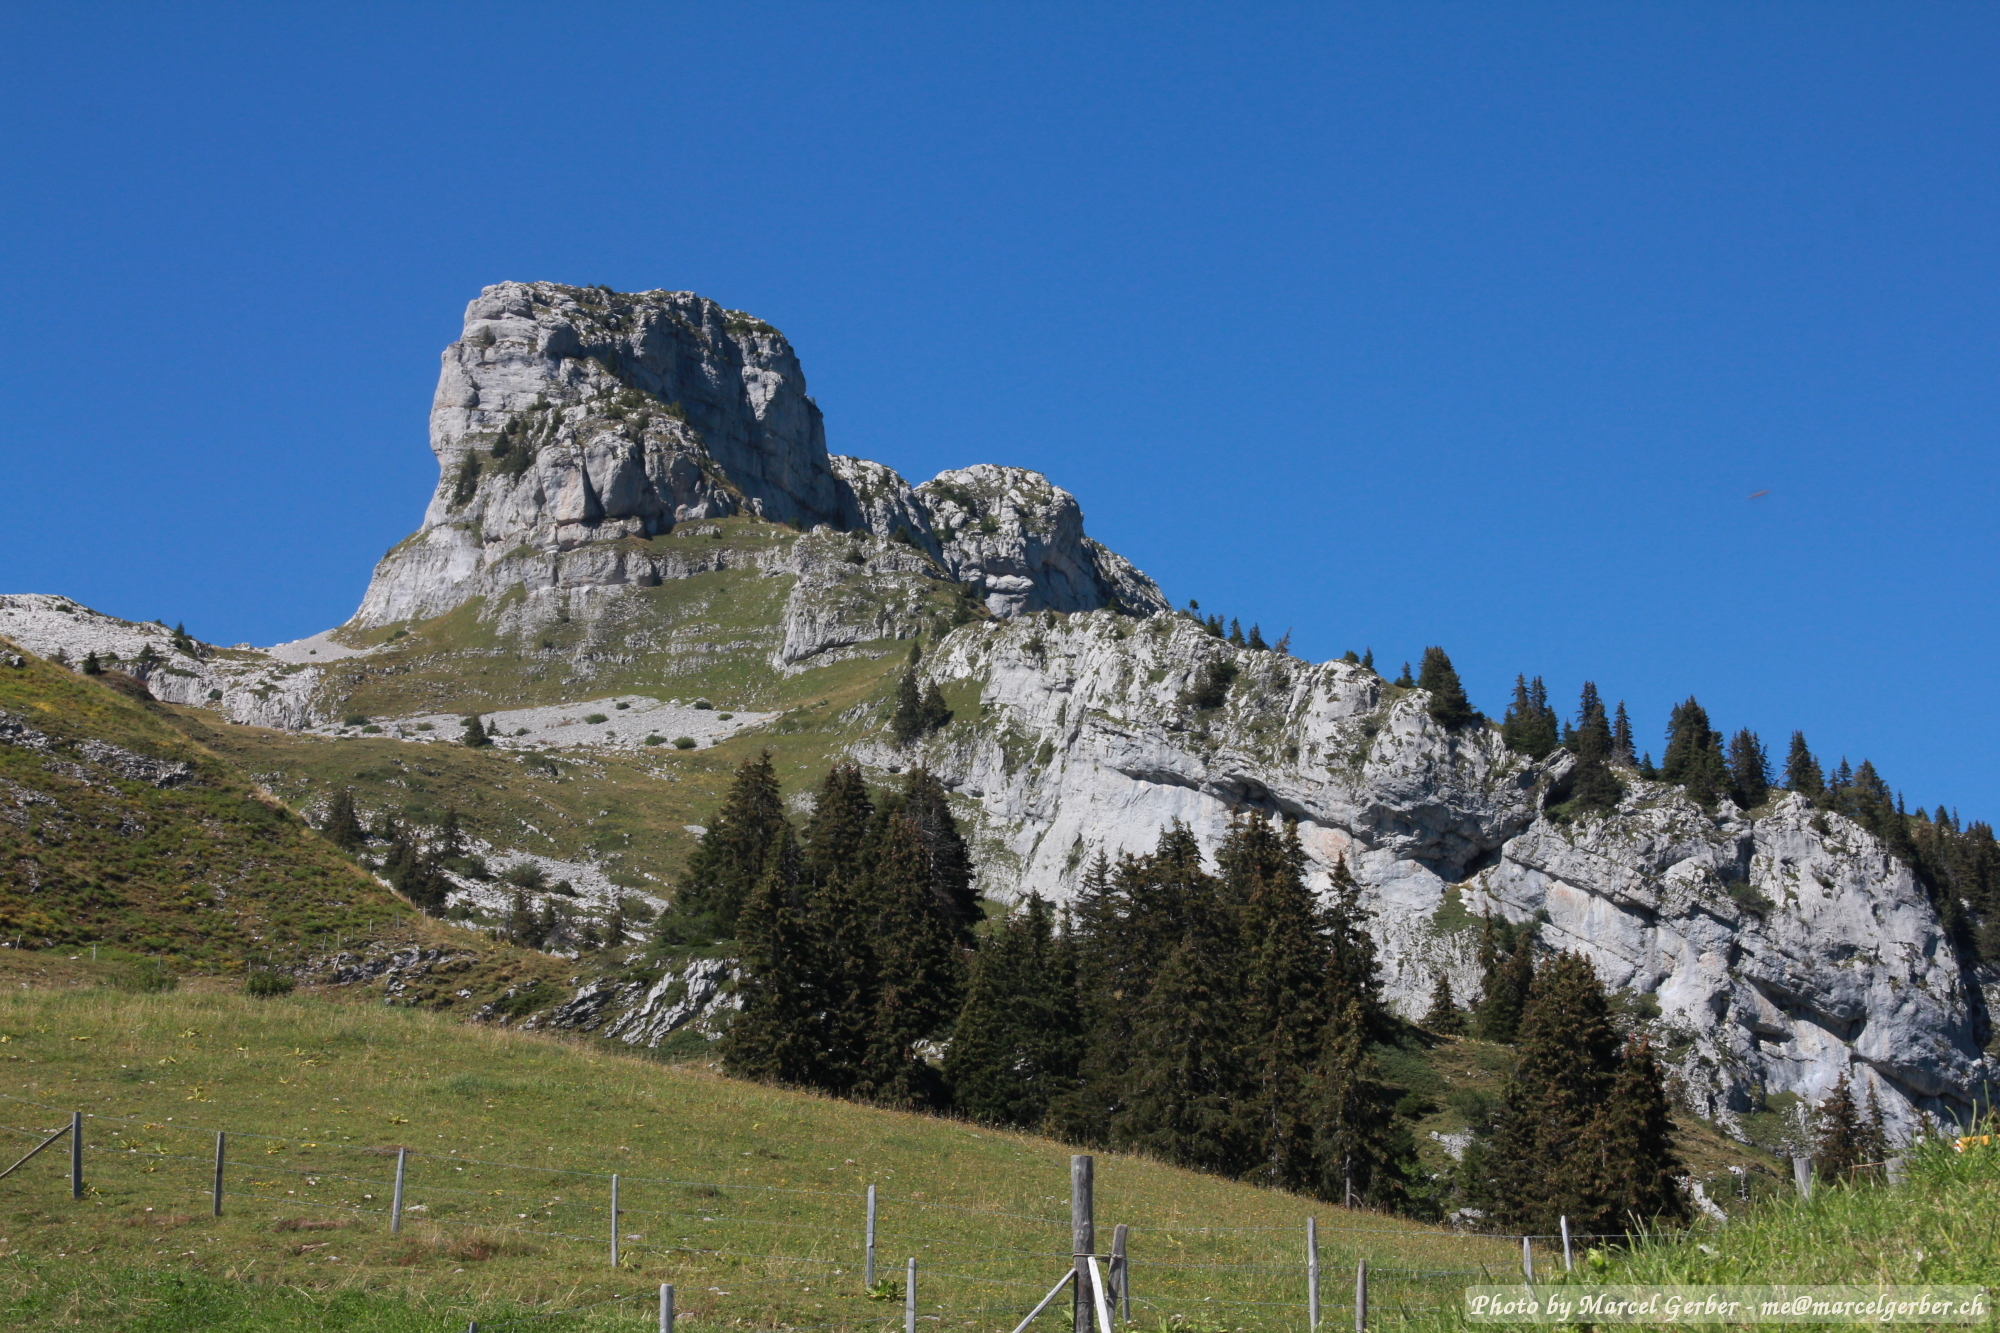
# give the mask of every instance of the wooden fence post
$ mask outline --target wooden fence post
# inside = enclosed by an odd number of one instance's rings
[[[1316,1226],[1316,1217],[1308,1216],[1306,1230],[1309,1331],[1318,1329],[1321,1319],[1320,1273]]]
[[[400,1234],[404,1196],[407,1148],[399,1146],[397,1154],[396,1171],[393,1189],[391,1209],[391,1235]]]
[[[1094,1158],[1089,1155],[1073,1155],[1071,1159],[1073,1267],[1073,1333],[1091,1333],[1095,1322],[1088,1259],[1094,1253],[1093,1178]]]
[[[1113,1247],[1114,1293],[1116,1301],[1122,1308],[1122,1316],[1125,1322],[1130,1322],[1131,1316],[1127,1248],[1128,1224],[1119,1223],[1115,1228]]]
[[[225,1132],[217,1130],[215,1144],[213,1192],[213,1217],[220,1218],[223,1214],[224,1174],[225,1164]]]
[[[83,1150],[81,1114],[73,1111],[71,1127],[71,1180],[72,1196],[74,1200],[81,1200],[83,1196]]]
[[[867,1188],[865,1266],[864,1287],[873,1287],[875,1283],[877,1230],[877,1188],[871,1183]]]

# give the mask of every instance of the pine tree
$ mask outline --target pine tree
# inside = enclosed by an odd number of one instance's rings
[[[1382,1001],[1377,949],[1368,928],[1371,913],[1360,903],[1360,888],[1343,860],[1334,862],[1322,906],[1323,929],[1328,948],[1328,1012],[1341,1014],[1349,1004],[1358,1006],[1371,1036],[1385,1036],[1387,1014]]]
[[[1668,744],[1659,771],[1660,780],[1683,785],[1691,799],[1702,805],[1711,807],[1731,789],[1729,771],[1721,750],[1721,735],[1710,727],[1708,715],[1695,699],[1691,697],[1673,710],[1668,731]]]
[[[356,812],[351,789],[343,787],[333,798],[322,826],[322,834],[337,847],[350,853],[358,851],[365,845],[366,835]]]
[[[945,1036],[960,1007],[962,990],[957,926],[933,889],[934,873],[921,826],[911,814],[900,811],[890,815],[877,846],[871,888],[878,967],[872,1031],[859,1091],[874,1100],[893,1106],[932,1106],[942,1102],[940,1080],[924,1056],[923,1043]]]
[[[461,743],[470,748],[487,748],[493,744],[480,715],[475,714],[462,718],[462,732]]]
[[[868,834],[875,810],[865,781],[858,767],[848,763],[831,768],[817,791],[813,812],[806,822],[802,839],[803,874],[810,883],[823,884],[838,873],[851,885],[862,877]]]
[[[1637,764],[1633,733],[1625,703],[1621,700],[1616,707],[1612,729],[1613,739],[1612,762],[1623,767],[1636,768]]]
[[[103,674],[103,666],[97,653],[93,650],[87,653],[82,665],[82,673],[89,676],[95,676]]]
[[[1479,715],[1471,706],[1456,672],[1448,656],[1441,647],[1431,646],[1424,650],[1417,686],[1430,694],[1427,710],[1432,718],[1447,730],[1458,730],[1478,720]]]
[[[1245,640],[1238,619],[1231,618],[1229,622],[1228,642],[1236,646],[1245,646]]]
[[[1731,740],[1728,751],[1728,761],[1732,799],[1741,807],[1749,809],[1762,805],[1768,798],[1770,782],[1769,759],[1759,737],[1751,730],[1744,728],[1739,730]]]
[[[1688,1173],[1674,1144],[1674,1131],[1662,1073],[1649,1044],[1642,1036],[1628,1040],[1617,1062],[1605,1105],[1583,1137],[1583,1155],[1589,1175],[1588,1201],[1594,1212],[1572,1216],[1570,1225],[1598,1232],[1628,1231],[1688,1220],[1689,1202],[1679,1180]]]
[[[1024,909],[999,924],[973,959],[964,1007],[958,1015],[944,1070],[956,1107],[977,1121],[1032,1129],[1042,1126],[1054,1101],[1074,1085],[1082,1041],[1074,998],[1074,967],[1065,943],[1054,934],[1054,911],[1039,895],[1031,895]]]
[[[1400,688],[1407,689],[1415,688],[1416,682],[1412,675],[1409,662],[1405,661],[1402,665],[1399,676],[1392,683]]]
[[[1509,748],[1535,759],[1543,759],[1558,746],[1557,717],[1547,702],[1547,692],[1541,677],[1536,677],[1531,684],[1523,675],[1517,675],[1513,697],[1503,717],[1501,729],[1503,739]]]
[[[1361,662],[1363,668],[1372,672],[1375,668],[1375,661],[1372,646],[1364,649]],[[1289,630],[1280,644],[1280,652],[1289,644],[1290,633]]]
[[[1544,1233],[1555,1231],[1560,1217],[1591,1217],[1597,1212],[1587,1134],[1611,1093],[1617,1044],[1603,990],[1587,958],[1565,951],[1556,955],[1536,976],[1520,1024],[1518,1062],[1504,1085],[1488,1159],[1495,1188],[1492,1203],[1502,1224]]]
[[[1319,1059],[1314,1070],[1315,1142],[1321,1196],[1332,1200],[1382,1206],[1400,1196],[1406,1184],[1405,1162],[1414,1154],[1406,1130],[1399,1134],[1393,1111],[1394,1091],[1380,1081],[1374,1061],[1366,1047],[1368,1020],[1357,1003],[1351,1003],[1325,1026]]]
[[[1519,929],[1504,925],[1496,933],[1492,917],[1484,921],[1480,953],[1484,975],[1477,1015],[1478,1033],[1484,1040],[1506,1043],[1516,1040],[1535,979],[1532,926]]]
[[[1825,780],[1819,763],[1809,749],[1803,733],[1795,730],[1792,734],[1784,771],[1784,785],[1787,790],[1804,796],[1809,800],[1816,800],[1825,790]]]
[[[1243,1104],[1246,1079],[1240,1044],[1241,1023],[1227,972],[1224,939],[1190,933],[1171,949],[1133,1015],[1130,1062],[1112,1122],[1113,1144],[1189,1168],[1234,1175],[1256,1159],[1257,1140]]]
[[[922,735],[941,730],[953,720],[953,712],[946,703],[938,686],[934,681],[925,686],[919,708]]]
[[[1423,1027],[1434,1034],[1446,1036],[1464,1035],[1467,1026],[1465,1013],[1459,1007],[1453,994],[1448,977],[1442,970],[1436,976],[1429,1008],[1422,1022]]]
[[[728,794],[690,858],[672,912],[661,916],[662,939],[669,943],[690,938],[727,938],[733,930],[743,901],[763,877],[765,857],[781,824],[786,823],[777,779],[768,750],[742,764]]]

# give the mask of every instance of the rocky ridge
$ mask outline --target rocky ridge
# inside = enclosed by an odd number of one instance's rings
[[[1760,811],[1702,810],[1677,788],[1621,773],[1627,794],[1613,815],[1568,821],[1555,812],[1574,761],[1560,749],[1541,763],[1509,751],[1490,725],[1447,733],[1426,712],[1427,697],[1345,662],[1310,665],[1278,653],[1233,647],[1179,614],[1136,623],[1103,612],[964,626],[939,644],[923,665],[930,680],[978,684],[980,713],[903,752],[878,743],[861,752],[876,767],[924,762],[961,796],[981,835],[983,888],[993,896],[1070,898],[1094,855],[1148,852],[1170,820],[1183,822],[1212,850],[1240,813],[1297,819],[1316,888],[1342,863],[1365,889],[1392,1005],[1416,1018],[1441,971],[1461,997],[1477,994],[1477,915],[1541,924],[1542,945],[1585,952],[1608,985],[1659,1011],[1654,1026],[1692,1103],[1724,1121],[1791,1096],[1819,1100],[1843,1071],[1875,1090],[1895,1123],[1909,1129],[1920,1111],[1960,1117],[1990,1067],[1985,999],[1911,872],[1860,826],[1782,793]]]

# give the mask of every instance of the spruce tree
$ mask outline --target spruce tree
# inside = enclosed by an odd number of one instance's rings
[[[322,834],[337,847],[350,853],[358,851],[365,845],[366,835],[356,812],[351,789],[343,787],[333,798],[322,826]]]
[[[925,686],[919,707],[921,734],[929,734],[941,729],[953,720],[953,712],[946,703],[938,686],[934,681]]]
[[[865,781],[857,765],[847,764],[831,767],[817,792],[813,812],[806,822],[802,838],[802,874],[812,883],[822,884],[838,873],[851,885],[861,878],[869,829],[875,810]]]
[[[1582,1152],[1591,1175],[1587,1202],[1593,1212],[1570,1217],[1572,1226],[1603,1233],[1649,1229],[1663,1223],[1686,1222],[1690,1203],[1679,1181],[1688,1172],[1676,1149],[1664,1077],[1647,1040],[1635,1036],[1627,1041],[1615,1067],[1605,1106],[1584,1136]]]
[[[1412,675],[1409,662],[1405,661],[1397,678],[1392,683],[1400,688],[1407,689],[1415,688],[1416,682]]]
[[[1570,740],[1578,761],[1570,779],[1571,803],[1576,809],[1605,813],[1615,809],[1624,791],[1610,769],[1614,741],[1611,725],[1594,682],[1584,682],[1577,721]]]
[[[1732,797],[1739,806],[1748,809],[1762,805],[1768,799],[1770,782],[1769,759],[1759,737],[1751,729],[1739,729],[1730,742],[1728,756]]]
[[[1382,1001],[1377,949],[1368,927],[1371,914],[1360,903],[1360,889],[1344,861],[1336,861],[1331,869],[1321,914],[1328,951],[1328,1012],[1342,1013],[1349,1004],[1358,1006],[1371,1037],[1386,1036],[1387,1014]]]
[[[1547,963],[1536,976],[1520,1024],[1518,1060],[1504,1087],[1488,1156],[1495,1190],[1491,1202],[1502,1224],[1546,1234],[1555,1231],[1560,1217],[1591,1217],[1597,1212],[1587,1134],[1611,1093],[1617,1044],[1604,992],[1590,963],[1581,955],[1563,951]]]
[[[942,1083],[924,1055],[924,1044],[946,1035],[961,1003],[962,986],[957,926],[933,889],[933,872],[922,829],[909,813],[890,814],[876,850],[871,887],[877,962],[874,1014],[859,1092],[881,1104],[908,1107],[940,1105]]]
[[[1243,980],[1244,1033],[1249,1065],[1248,1114],[1257,1140],[1256,1178],[1279,1189],[1310,1189],[1316,1180],[1310,1092],[1300,1074],[1317,1056],[1328,1015],[1329,992],[1343,989],[1331,966],[1333,960],[1314,897],[1303,881],[1304,855],[1293,824],[1280,840],[1265,817],[1251,816],[1236,819],[1218,859],[1227,877],[1241,881],[1231,890],[1230,899],[1242,902],[1242,936],[1247,957]]]
[[[722,805],[691,856],[672,910],[661,918],[662,939],[668,942],[731,937],[741,905],[763,876],[765,856],[785,819],[779,785],[767,750],[742,764]]]
[[[863,1081],[869,1057],[872,1021],[879,990],[879,973],[873,921],[863,904],[862,872],[840,869],[810,880],[806,888],[810,975],[803,984],[811,993],[809,1024],[813,1064],[807,1081],[830,1092],[845,1095]]]
[[[1422,1027],[1435,1034],[1445,1036],[1462,1036],[1466,1030],[1466,1017],[1464,1011],[1460,1009],[1453,994],[1447,975],[1441,969],[1436,976],[1429,1007],[1422,1021]]]
[[[87,653],[82,663],[82,673],[91,676],[101,675],[103,671],[102,663],[97,653],[93,650]]]
[[[1239,623],[1234,617],[1229,622],[1228,642],[1236,646],[1245,646],[1245,640]]]
[[[1691,799],[1704,806],[1713,807],[1730,789],[1730,773],[1721,749],[1721,734],[1711,728],[1707,714],[1694,698],[1690,698],[1674,709],[1669,723],[1668,744],[1659,771],[1660,780],[1682,784]]]
[[[1513,696],[1502,720],[1502,738],[1509,748],[1535,759],[1545,758],[1558,744],[1556,713],[1548,706],[1546,689],[1540,676],[1531,683],[1522,675],[1517,675]]]
[[[812,1022],[815,998],[810,985],[812,938],[800,891],[800,858],[789,824],[780,824],[763,859],[764,872],[741,904],[737,920],[740,1007],[720,1047],[725,1068],[738,1076],[796,1084],[811,1082],[816,1071],[812,1047]]]
[[[1054,1101],[1074,1085],[1081,1045],[1074,991],[1074,970],[1067,946],[1054,932],[1054,912],[1045,900],[1032,894],[1025,908],[997,926],[973,959],[964,1006],[957,1018],[944,1068],[956,1108],[978,1121],[1033,1130],[1042,1126]]]
[[[1448,656],[1441,647],[1431,646],[1424,649],[1417,686],[1430,694],[1427,710],[1432,718],[1448,731],[1461,729],[1478,720],[1479,715],[1471,706],[1456,672]]]
[[[461,743],[470,748],[487,748],[493,744],[480,715],[474,714],[463,718]]]
[[[1259,625],[1253,624],[1248,633],[1245,640],[1245,646],[1253,650],[1263,651],[1268,649],[1268,645],[1261,635],[1261,631]]]
[[[1372,646],[1364,649],[1360,664],[1363,668],[1372,672],[1375,668],[1375,661]],[[1290,635],[1289,630],[1284,639],[1280,641],[1280,652],[1289,644]]]
[[[906,774],[901,793],[901,808],[918,826],[930,870],[930,888],[939,905],[957,929],[961,944],[970,947],[972,927],[983,918],[979,895],[972,885],[973,871],[969,849],[951,812],[947,790],[929,770],[917,767]]]
[[[1809,749],[1803,733],[1795,730],[1792,734],[1784,770],[1784,784],[1786,789],[1812,800],[1819,798],[1825,790],[1825,780],[1819,763]]]
[[[1832,1092],[1815,1107],[1813,1153],[1815,1174],[1830,1183],[1846,1183],[1853,1179],[1857,1169],[1872,1160],[1865,1155],[1869,1133],[1855,1102],[1847,1076],[1844,1072],[1838,1076]]]
[[[1497,933],[1491,916],[1483,923],[1480,956],[1483,970],[1482,995],[1476,1011],[1479,1036],[1488,1041],[1507,1043],[1516,1040],[1535,979],[1532,926],[1516,929],[1505,926]]]
[[[1637,768],[1637,763],[1633,733],[1625,703],[1621,700],[1616,707],[1612,729],[1613,742],[1612,749],[1612,763],[1627,768]]]
[[[1242,1056],[1240,1007],[1234,1003],[1223,938],[1191,932],[1170,950],[1133,1016],[1130,1064],[1112,1120],[1113,1144],[1192,1169],[1235,1175],[1257,1159],[1258,1137],[1245,1107],[1246,1073]]]
[[[1324,1027],[1321,1051],[1312,1078],[1315,1106],[1315,1148],[1319,1173],[1318,1192],[1327,1199],[1376,1206],[1391,1204],[1403,1191],[1407,1180],[1405,1162],[1414,1154],[1406,1131],[1400,1132],[1393,1113],[1395,1091],[1381,1082],[1366,1043],[1369,1023],[1359,1004],[1351,1002]]]
[[[920,644],[913,640],[905,671],[899,681],[896,705],[891,718],[890,730],[898,746],[907,746],[924,734],[924,701],[918,678],[918,667],[922,657]]]

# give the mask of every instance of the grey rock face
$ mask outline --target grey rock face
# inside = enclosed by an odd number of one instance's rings
[[[689,293],[621,294],[542,283],[489,286],[467,309],[463,336],[446,350],[431,419],[431,447],[439,462],[439,482],[419,531],[383,557],[353,623],[365,627],[439,615],[475,597],[494,597],[512,587],[650,585],[689,571],[646,541],[682,522],[746,513],[809,530],[820,525],[892,538],[932,557],[932,576],[970,583],[1001,616],[1046,607],[1071,611],[1113,604],[1141,614],[1165,605],[1150,580],[1084,536],[1074,499],[1036,474],[990,466],[949,473],[917,492],[886,466],[826,454],[823,422],[788,342],[772,327]],[[814,649],[788,642],[792,661],[838,645],[840,631]],[[929,510],[935,502],[946,504],[946,532]]]
[[[1539,764],[1507,750],[1491,726],[1446,733],[1428,716],[1424,692],[1399,690],[1363,668],[1233,648],[1177,614],[1137,623],[1103,612],[970,625],[953,632],[924,663],[931,679],[981,682],[981,716],[906,751],[864,747],[859,756],[878,767],[924,762],[956,791],[978,830],[981,874],[988,894],[1069,898],[1096,853],[1147,852],[1175,819],[1212,851],[1238,812],[1297,819],[1316,888],[1343,862],[1364,888],[1392,1004],[1417,1017],[1442,970],[1462,998],[1477,995],[1476,914],[1543,923],[1542,945],[1585,952],[1609,987],[1656,1001],[1658,1034],[1691,1101],[1726,1119],[1786,1092],[1816,1101],[1842,1071],[1877,1091],[1890,1118],[1907,1129],[1919,1110],[1958,1115],[1988,1068],[1980,1053],[1985,1009],[1912,874],[1861,828],[1785,795],[1753,819],[1726,805],[1712,816],[1669,787],[1625,773],[1626,799],[1611,817],[1564,823],[1544,811],[1574,763],[1562,750]]]

